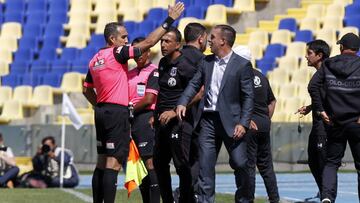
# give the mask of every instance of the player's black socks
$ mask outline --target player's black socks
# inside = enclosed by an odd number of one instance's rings
[[[104,198],[104,203],[114,203],[116,194],[117,182],[118,171],[111,169],[106,168],[104,171],[103,184]]]
[[[150,189],[150,179],[148,174],[145,178],[143,178],[141,185],[140,184],[139,188],[141,192],[143,203],[150,203],[150,195],[149,197],[150,193],[149,191]]]
[[[148,176],[150,180],[150,202],[153,203],[160,203],[160,189],[159,187],[157,175],[154,169],[150,169],[152,170],[148,170]]]
[[[104,199],[103,186],[103,182],[104,170],[97,168],[95,168],[92,179],[92,183],[93,201],[95,203],[102,203]]]

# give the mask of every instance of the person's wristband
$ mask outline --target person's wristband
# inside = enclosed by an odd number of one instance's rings
[[[175,20],[168,16],[162,24],[162,26],[161,24],[162,28],[166,29],[165,30],[169,29]]]

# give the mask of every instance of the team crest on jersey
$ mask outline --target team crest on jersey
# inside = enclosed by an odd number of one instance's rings
[[[170,76],[175,77],[177,73],[177,67],[172,67],[170,71]]]
[[[95,70],[102,67],[105,63],[105,60],[104,59],[100,59],[96,61],[93,68]]]
[[[261,83],[261,79],[257,76],[255,76],[254,79],[254,84],[255,86],[253,87],[257,88],[262,86]]]
[[[168,86],[173,87],[176,85],[176,79],[172,77],[171,76],[168,80]]]

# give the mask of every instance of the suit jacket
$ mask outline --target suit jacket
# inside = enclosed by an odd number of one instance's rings
[[[254,106],[253,72],[251,63],[247,60],[233,53],[228,62],[222,79],[215,111],[219,112],[220,118],[226,132],[228,136],[233,137],[234,129],[237,124],[241,124],[248,129]],[[212,75],[215,59],[216,61],[215,55],[208,55],[201,62],[197,72],[186,88],[177,104],[186,106],[200,89],[203,84],[205,88],[204,96],[200,102],[199,107],[200,114],[203,112],[205,100],[210,89]],[[199,122],[200,118],[195,119],[195,127]]]

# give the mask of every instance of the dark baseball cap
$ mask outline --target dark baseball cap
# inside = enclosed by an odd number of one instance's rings
[[[338,42],[337,40],[337,44],[340,44],[347,48],[352,49],[359,49],[360,47],[360,39],[356,34],[352,33],[349,33],[345,34]]]

